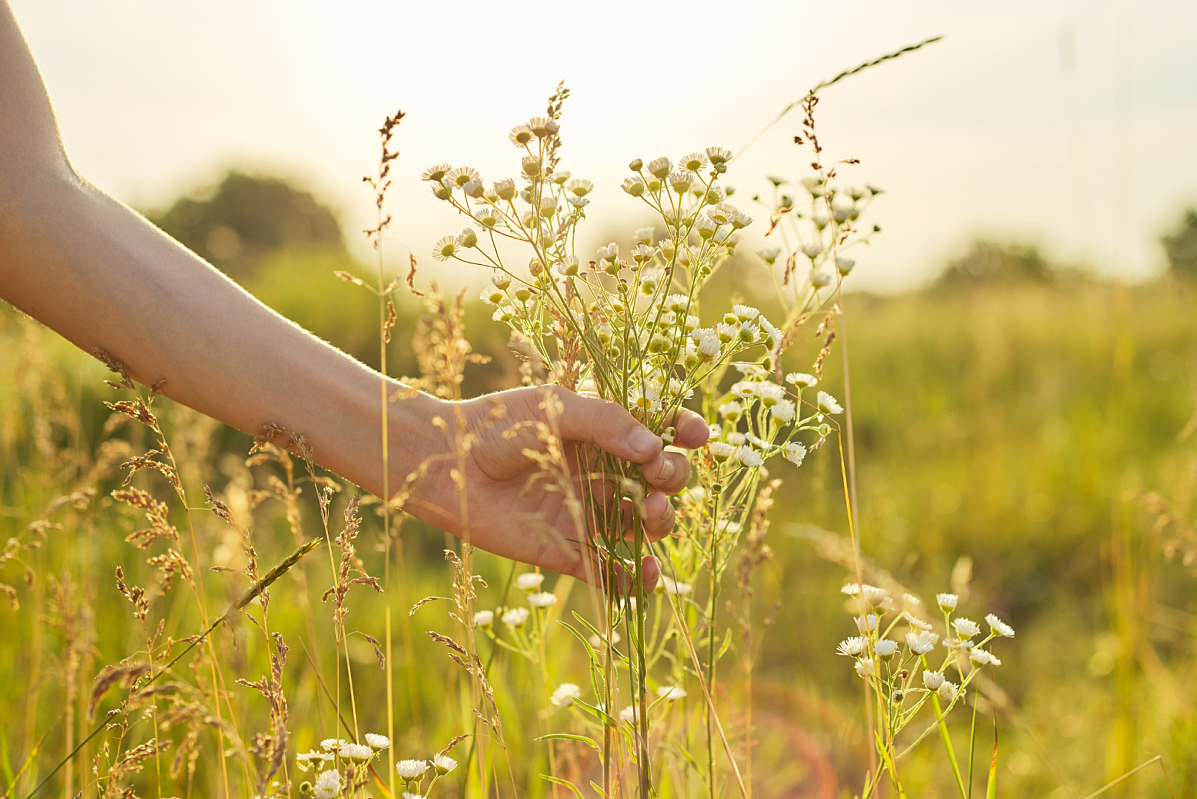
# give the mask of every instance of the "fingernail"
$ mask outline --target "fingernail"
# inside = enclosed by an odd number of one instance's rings
[[[638,453],[644,453],[650,451],[660,444],[661,439],[646,428],[642,427],[637,427],[630,434],[628,438],[628,444],[631,449]]]
[[[663,457],[663,463],[658,475],[657,480],[662,482],[667,481],[672,478],[675,472],[676,468],[672,460],[668,457]]]
[[[662,521],[668,520],[671,516],[673,512],[672,504],[667,502],[664,510],[658,518]]]

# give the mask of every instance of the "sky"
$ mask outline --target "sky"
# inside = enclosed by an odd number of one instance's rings
[[[922,286],[977,238],[1036,244],[1055,260],[1128,280],[1151,279],[1165,268],[1159,239],[1197,199],[1197,4],[1183,0],[1008,0],[1002,3],[872,0],[850,3],[611,0],[601,3],[414,2],[291,0],[9,0],[46,80],[75,169],[99,187],[137,209],[157,208],[235,167],[292,178],[338,209],[353,247],[365,258],[368,248],[356,232],[374,223],[373,197],[360,180],[378,161],[377,129],[386,114],[405,110],[388,210],[396,218],[386,251],[405,263],[408,248],[429,268],[432,244],[463,222],[431,197],[418,175],[435,162],[474,166],[489,180],[516,175],[519,160],[506,135],[511,127],[544,112],[545,98],[563,78],[572,91],[563,115],[564,167],[596,183],[582,247],[601,246],[614,230],[641,226],[637,204],[618,189],[631,158],[672,157],[715,144],[738,152],[788,104],[838,71],[935,35],[944,40],[824,90],[816,120],[828,157],[861,160],[842,174],[846,182],[885,188],[865,219],[884,228],[868,249],[859,251],[852,286],[886,293]],[[748,249],[761,245],[766,214],[749,200],[766,189],[765,175],[806,178],[811,154],[791,143],[800,121],[796,111],[778,123],[735,162],[725,179],[756,223],[745,231]],[[458,265],[447,282],[483,280]]]

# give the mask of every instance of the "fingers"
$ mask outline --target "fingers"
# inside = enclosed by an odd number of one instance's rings
[[[664,451],[664,442],[618,404],[561,390],[555,390],[555,395],[562,403],[562,415],[559,420],[561,435],[565,438],[593,444],[618,457],[641,465],[642,474],[651,486],[667,493],[677,493],[688,483],[690,472],[689,460],[683,455]],[[680,409],[671,421],[675,431],[675,445],[691,448],[701,446],[707,439],[710,431],[700,416],[688,410]]]

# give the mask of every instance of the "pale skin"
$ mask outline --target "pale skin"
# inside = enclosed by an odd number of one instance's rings
[[[0,4],[0,297],[90,353],[100,348],[124,364],[133,378],[146,385],[162,382],[163,395],[252,435],[270,422],[307,436],[317,462],[375,494],[384,494],[380,375],[268,309],[211,266],[77,174],[67,157],[46,88],[6,0]],[[544,400],[551,392],[562,404],[557,426],[568,451],[590,444],[639,467],[651,490],[644,500],[645,534],[656,541],[672,531],[675,514],[667,496],[686,486],[690,469],[685,455],[665,451],[663,442],[618,405],[558,388],[539,387],[513,390],[455,403],[420,394],[388,404],[390,489],[393,493],[429,457],[433,466],[404,507],[408,512],[493,553],[589,581],[594,575],[592,564],[573,542],[579,534],[559,495],[539,485],[524,491],[536,468],[522,451],[540,446],[529,426],[510,438],[501,433],[518,422],[546,422]],[[459,495],[448,473],[459,457],[434,421],[440,418],[453,429],[458,418],[477,439],[464,458],[468,529],[463,531]],[[709,429],[698,415],[682,410],[674,421],[677,447],[694,448],[705,444]],[[642,574],[650,590],[660,575],[656,561],[646,557]],[[501,421],[489,422],[496,401],[506,409]],[[389,380],[388,394],[402,394],[405,386]]]

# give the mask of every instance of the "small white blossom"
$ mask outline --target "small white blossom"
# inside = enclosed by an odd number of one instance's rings
[[[490,610],[482,610],[476,612],[474,616],[474,623],[476,627],[485,629],[492,626],[494,619],[494,612]]]
[[[432,765],[437,774],[442,776],[454,770],[458,764],[457,761],[447,755],[437,754],[432,759]]]
[[[960,687],[954,683],[945,680],[937,690],[938,695],[945,701],[952,702],[956,697]]]
[[[776,247],[764,247],[756,251],[756,253],[767,265],[773,265],[779,256],[781,252],[780,248]]]
[[[931,691],[937,691],[943,684],[945,680],[945,675],[941,672],[924,671],[922,674],[922,680],[925,687]]]
[[[415,780],[423,775],[428,769],[428,762],[424,760],[419,760],[410,759],[399,761],[396,765],[396,769],[399,776],[406,781],[410,781]]]
[[[731,444],[720,441],[712,441],[708,446],[711,454],[717,462],[721,462],[725,461],[736,453],[737,448]]]
[[[551,607],[557,602],[557,598],[555,594],[548,592],[540,592],[529,595],[527,599],[530,605],[538,608],[545,609]]]
[[[318,799],[332,799],[340,794],[343,786],[343,780],[340,774],[335,770],[328,770],[321,773],[314,784],[313,791],[313,795]]]
[[[623,721],[634,724],[638,723],[639,719],[639,713],[637,705],[630,705],[621,710],[620,717]]]
[[[762,465],[764,460],[761,454],[751,447],[743,446],[737,450],[736,457],[737,461],[743,466],[749,468],[756,468]]]
[[[883,588],[865,584],[860,587],[864,598],[872,605],[877,605],[884,601],[888,596],[888,592]]]
[[[921,630],[917,632],[906,633],[905,639],[912,652],[919,655],[924,655],[930,653],[934,648],[938,641],[938,635],[932,632]]]
[[[550,697],[550,703],[557,707],[567,707],[571,705],[574,699],[579,699],[582,695],[580,687],[576,684],[572,683],[563,683],[555,689]]]
[[[391,745],[390,739],[383,735],[371,733],[366,733],[364,737],[367,744],[372,748],[376,750],[383,750],[388,749]]]
[[[698,505],[706,501],[707,495],[706,489],[700,486],[696,486],[683,490],[679,495],[679,500],[682,504],[689,505]]]
[[[957,618],[952,621],[953,626],[958,636],[963,639],[971,639],[981,632],[980,627],[977,623],[969,619],[961,617]]]
[[[866,633],[877,630],[878,625],[878,616],[871,614],[854,618],[859,632]]]
[[[969,657],[971,661],[981,666],[989,665],[1000,666],[1001,662],[998,658],[991,653],[977,647],[975,647],[969,650]]]
[[[572,179],[566,185],[566,190],[575,196],[579,197],[583,197],[594,189],[594,185],[591,181],[583,179]]]
[[[1005,637],[1015,637],[1015,632],[1012,627],[1001,620],[995,614],[988,614],[985,618],[993,633]]]
[[[733,306],[733,312],[740,320],[745,322],[754,320],[760,315],[760,311],[754,307],[738,304]]]
[[[351,742],[346,740],[337,738],[323,739],[320,746],[330,752],[337,752],[344,746]]]
[[[899,644],[893,640],[887,639],[883,639],[876,642],[874,646],[874,653],[879,657],[886,659],[890,658],[898,652]]]
[[[747,440],[746,435],[737,431],[731,431],[726,434],[725,439],[727,443],[735,447],[742,446]]]
[[[520,627],[525,624],[531,612],[526,607],[517,607],[505,611],[502,616],[502,621],[506,624],[512,627]]]
[[[841,413],[843,409],[831,395],[825,392],[820,391],[817,396],[817,406],[820,412],[827,414],[834,415]]]
[[[932,630],[932,625],[924,620],[920,619],[907,611],[904,611],[902,615],[905,620],[913,627],[928,632]]]
[[[532,572],[520,574],[516,581],[518,589],[530,592],[534,591],[539,588],[544,579],[544,575],[540,573]]]
[[[335,754],[324,752],[319,752],[315,750],[311,750],[306,753],[301,753],[296,755],[296,763],[301,772],[305,772],[315,763],[320,763],[329,762],[335,760]]]
[[[657,690],[658,697],[668,702],[676,701],[687,697],[687,692],[679,686],[660,686]]]
[[[783,451],[785,459],[793,463],[797,466],[801,466],[807,453],[807,449],[803,444],[796,442],[789,442],[784,446]]]
[[[870,676],[875,675],[874,663],[872,658],[868,657],[864,657],[857,660],[854,666],[855,670],[860,677],[866,679]]]
[[[350,743],[340,748],[338,755],[342,758],[358,762],[368,760],[373,754],[371,747],[363,744],[358,744]]]
[[[810,374],[793,372],[786,375],[785,380],[794,385],[801,390],[815,386],[818,380]]]
[[[718,411],[719,415],[731,422],[737,421],[742,416],[742,407],[739,402],[731,401],[719,406]]]
[[[456,255],[458,247],[457,237],[450,235],[443,237],[437,241],[432,252],[434,259],[438,261],[448,261]]]
[[[588,639],[591,646],[597,648],[606,644],[605,639],[601,638],[597,635],[591,635],[589,639]],[[610,640],[611,645],[613,646],[621,641],[621,637],[618,632],[613,631]],[[659,594],[663,590],[661,584],[659,583],[656,590]]]
[[[917,606],[922,604],[920,599],[912,594],[904,593],[902,596],[903,601],[906,606]]]
[[[660,580],[659,587],[663,587],[664,593],[674,596],[684,596],[689,595],[692,591],[692,586],[684,582],[677,582],[663,574]]]
[[[851,596],[856,596],[860,594],[861,586],[859,583],[849,583],[841,587],[841,593]]]
[[[956,594],[946,593],[937,594],[937,603],[944,612],[955,610],[958,603],[958,597]]]
[[[867,642],[865,638],[861,636],[854,636],[841,641],[837,647],[837,654],[845,656],[857,656],[863,653],[867,647]]]
[[[604,261],[613,262],[618,258],[619,249],[617,243],[611,243],[601,247],[596,251],[599,258]]]

